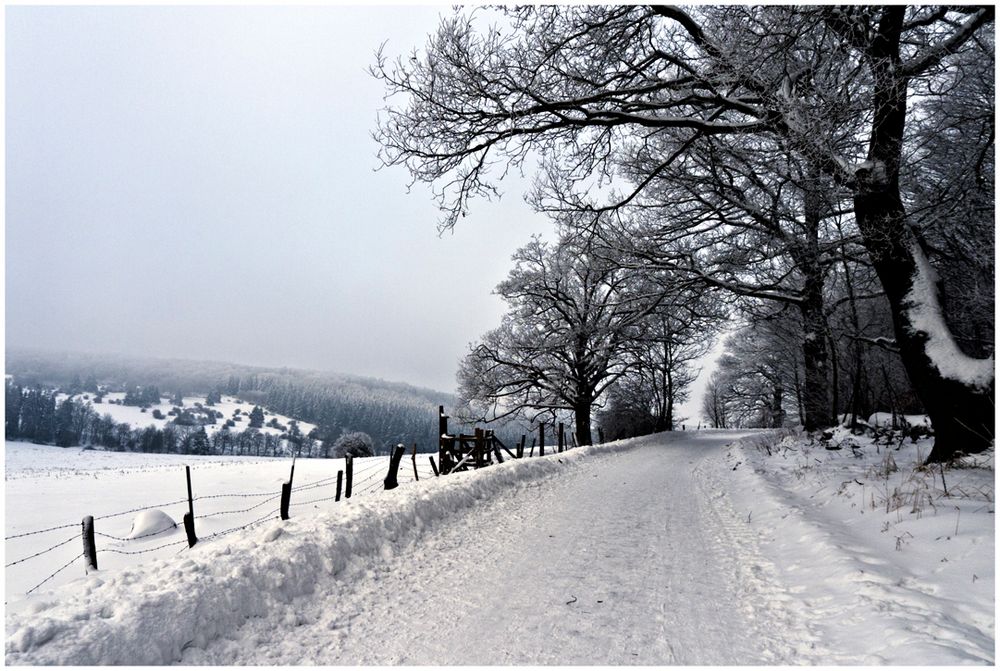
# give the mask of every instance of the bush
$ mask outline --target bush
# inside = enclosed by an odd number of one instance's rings
[[[163,419],[165,418],[161,410],[157,408],[158,409],[153,409],[152,416],[156,419]]]
[[[349,456],[356,457],[366,457],[373,456],[373,441],[369,434],[362,432],[354,431],[356,432],[346,432],[339,437],[333,446],[333,457],[340,457]]]

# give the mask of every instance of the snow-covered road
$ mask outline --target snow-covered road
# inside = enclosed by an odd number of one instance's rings
[[[745,527],[738,522],[703,464],[735,437],[730,433],[677,433],[628,451],[590,457],[556,477],[527,484],[437,524],[395,552],[385,552],[357,579],[348,583],[318,574],[314,593],[297,598],[290,608],[250,619],[238,630],[183,652],[183,663],[196,664],[760,664],[806,662],[816,651],[809,642],[812,636],[781,611],[786,597],[767,572]]]

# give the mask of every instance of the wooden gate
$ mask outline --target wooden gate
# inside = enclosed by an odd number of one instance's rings
[[[451,435],[448,431],[448,416],[444,414],[444,407],[439,405],[439,453],[438,458],[441,474],[480,468],[497,463],[503,463],[502,449],[512,458],[517,458],[494,434],[492,430],[476,428],[473,434],[461,434]]]

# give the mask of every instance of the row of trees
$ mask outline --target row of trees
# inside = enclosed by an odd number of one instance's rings
[[[901,390],[890,378],[890,368],[904,369],[914,401],[929,414],[936,434],[931,461],[985,449],[992,443],[994,374],[993,367],[993,7],[932,6],[702,6],[695,8],[631,6],[516,7],[489,27],[485,12],[456,13],[444,19],[424,50],[392,61],[380,52],[372,73],[386,84],[389,102],[375,133],[384,165],[405,165],[415,180],[433,184],[447,229],[467,213],[473,199],[497,195],[497,182],[512,168],[538,165],[529,201],[561,224],[559,247],[573,245],[589,257],[567,275],[553,257],[539,282],[518,289],[523,266],[545,264],[522,257],[500,291],[513,308],[498,331],[487,334],[466,363],[462,391],[494,413],[572,407],[580,432],[583,406],[605,394],[623,407],[636,408],[629,390],[645,364],[628,356],[641,320],[673,317],[672,301],[704,300],[737,316],[751,329],[736,336],[713,394],[734,422],[785,422],[789,406],[808,430],[829,427],[846,406],[855,415],[869,402],[882,402],[878,385]],[[576,284],[583,312],[561,314],[563,279],[587,267],[601,287],[596,308],[584,277]],[[737,421],[733,399],[749,397],[751,380],[770,380],[764,402],[745,403]],[[885,354],[894,362],[877,371],[870,366]],[[743,375],[737,359],[757,371]]]
[[[488,422],[517,414],[537,423],[550,414],[570,414],[580,444],[592,443],[591,414],[596,403],[610,393],[617,407],[627,406],[639,414],[650,430],[672,430],[676,406],[686,398],[686,388],[695,375],[691,365],[711,343],[712,311],[699,287],[680,282],[675,274],[625,267],[615,249],[597,236],[582,237],[567,229],[552,246],[537,239],[514,254],[515,266],[507,279],[496,290],[511,307],[500,327],[486,334],[461,363],[459,374],[459,396]],[[612,429],[606,437],[615,438],[619,433]]]

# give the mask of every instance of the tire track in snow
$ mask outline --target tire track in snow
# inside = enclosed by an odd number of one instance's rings
[[[253,618],[231,635],[183,651],[183,663],[196,664],[640,664],[767,664],[800,662],[814,651],[812,636],[782,610],[786,597],[755,550],[748,530],[738,525],[720,487],[700,465],[734,436],[730,434],[688,434],[645,441],[633,451],[589,457],[555,477],[523,485],[397,545],[386,541],[379,556],[367,566],[355,566],[361,578],[352,584],[327,578],[311,593],[264,617]]]

